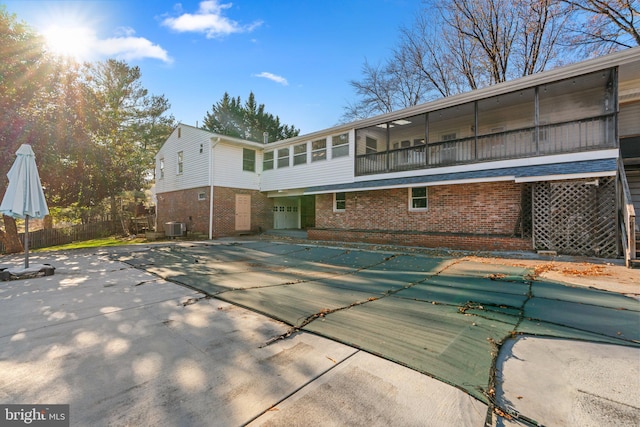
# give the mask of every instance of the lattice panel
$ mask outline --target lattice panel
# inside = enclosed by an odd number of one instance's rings
[[[615,257],[617,252],[615,180],[612,176],[603,178],[565,181],[542,182],[534,184],[532,205],[533,215],[533,236],[536,249],[554,250],[559,253],[577,255],[593,255],[603,257]]]

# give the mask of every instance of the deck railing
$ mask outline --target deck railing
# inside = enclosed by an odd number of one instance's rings
[[[619,199],[618,203],[622,250],[625,260],[626,267],[631,267],[632,261],[637,258],[636,245],[636,213],[632,202],[630,189],[629,188],[622,160],[618,158],[618,195]]]
[[[355,175],[365,175],[463,164],[470,163],[556,154],[615,147],[615,114],[574,121],[525,128],[490,134],[432,143],[382,152],[356,155]]]

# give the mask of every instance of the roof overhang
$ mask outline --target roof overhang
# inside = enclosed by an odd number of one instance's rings
[[[304,195],[344,192],[366,191],[408,187],[448,185],[504,181],[513,181],[518,183],[593,178],[609,176],[615,176],[617,172],[617,159],[612,158],[538,165],[518,166],[494,169],[418,176],[372,180],[330,185],[310,187],[304,191]]]

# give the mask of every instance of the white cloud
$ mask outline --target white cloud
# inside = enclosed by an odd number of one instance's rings
[[[126,60],[131,60],[149,58],[157,59],[170,64],[172,60],[165,49],[145,38],[127,36],[129,37],[115,37],[96,41],[96,47],[99,53],[105,56],[118,58]]]
[[[223,15],[224,10],[231,7],[232,3],[221,4],[216,0],[208,0],[200,2],[198,11],[194,14],[188,13],[184,13],[177,17],[173,17],[165,18],[162,24],[178,32],[196,32],[205,33],[207,38],[214,38],[235,33],[250,32],[262,24],[261,20],[248,25],[242,25],[235,21]]]
[[[130,27],[122,26],[120,27],[119,27],[114,30],[114,34],[117,36],[122,36],[127,37],[132,36],[135,34],[135,30]]]
[[[265,78],[280,84],[284,86],[288,86],[288,82],[286,78],[267,72],[263,72],[261,73],[253,75],[256,77],[263,78]]]
[[[108,57],[119,59],[130,60],[149,58],[158,59],[167,63],[173,62],[166,50],[160,46],[143,37],[135,37],[135,31],[129,27],[121,27],[116,29],[114,38],[99,39],[94,29],[86,27],[66,27],[52,26],[42,32],[51,51],[61,55],[73,57],[81,61],[90,61],[102,59]]]

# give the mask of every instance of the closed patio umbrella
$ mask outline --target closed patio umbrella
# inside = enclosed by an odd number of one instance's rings
[[[44,218],[49,212],[45,198],[35,160],[35,155],[30,145],[23,143],[16,153],[16,159],[7,175],[9,183],[0,207],[0,213],[16,218],[25,218],[25,269],[29,268],[29,236],[28,226],[29,218]]]

